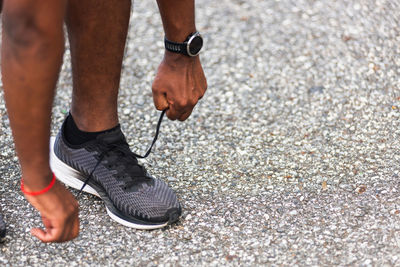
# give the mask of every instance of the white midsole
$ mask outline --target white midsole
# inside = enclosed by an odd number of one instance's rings
[[[68,186],[73,188],[79,190],[81,189],[84,183],[82,180],[85,180],[81,173],[74,169],[69,166],[63,162],[55,155],[53,147],[54,147],[55,137],[51,137],[50,142],[50,166],[55,175],[58,180],[62,182]],[[116,215],[111,212],[106,206],[107,213],[113,220],[125,226],[132,228],[143,230],[149,230],[161,228],[165,227],[169,223],[158,224],[154,225],[136,224],[122,219]],[[88,185],[86,185],[82,191],[89,193],[98,197],[100,197],[96,190]]]
[[[75,189],[80,190],[85,182],[81,181],[86,179],[76,170],[72,168],[63,162],[55,155],[53,147],[54,147],[55,137],[51,137],[50,142],[50,166],[55,175],[58,180],[71,187]],[[87,185],[83,189],[83,191],[94,195],[99,197],[98,193],[93,188]]]
[[[137,229],[142,230],[149,230],[161,228],[167,226],[168,222],[161,224],[152,225],[138,224],[133,223],[122,219],[114,214],[106,207],[107,212],[110,217],[115,221],[123,225],[128,227]]]

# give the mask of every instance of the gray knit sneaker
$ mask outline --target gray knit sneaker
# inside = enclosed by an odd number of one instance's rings
[[[164,182],[149,175],[145,168],[138,164],[137,157],[142,157],[133,153],[130,149],[122,132],[119,127],[113,131],[102,134],[94,140],[78,146],[69,144],[64,135],[65,121],[56,138],[52,138],[50,161],[51,167],[57,179],[71,187],[98,196],[104,201],[109,216],[116,221],[126,226],[138,229],[153,229],[160,228],[177,221],[181,213],[181,207],[174,192]],[[162,119],[161,115],[153,145],[157,137],[159,128]]]

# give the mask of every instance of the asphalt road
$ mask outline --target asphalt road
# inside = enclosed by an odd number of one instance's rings
[[[19,189],[20,172],[14,151],[4,101],[0,98],[0,178],[0,206],[8,225],[8,238],[0,247],[0,266],[84,265],[155,266],[219,266],[223,265],[320,266],[334,265],[369,266],[400,266],[400,6],[397,0],[326,1],[318,0],[247,0],[204,0],[197,3],[197,26],[207,40],[201,57],[210,87],[189,120],[183,123],[164,121],[156,148],[145,164],[152,174],[166,180],[177,193],[184,208],[181,222],[162,230],[148,231],[131,230],[110,220],[101,201],[92,196],[82,195],[79,200],[81,207],[81,235],[75,240],[65,244],[42,244],[30,236],[29,229],[40,224],[39,215],[24,199]],[[163,33],[155,2],[137,1],[133,13],[120,92],[120,118],[123,129],[133,150],[140,153],[145,150],[153,136],[158,113],[154,110],[151,95],[151,83],[163,52]],[[53,135],[57,131],[69,107],[72,85],[69,55],[66,51],[53,112]]]

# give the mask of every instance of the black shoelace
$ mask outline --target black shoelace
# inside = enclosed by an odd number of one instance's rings
[[[110,144],[106,145],[106,150],[101,153],[97,162],[95,166],[89,175],[84,182],[78,194],[78,196],[80,195],[84,188],[92,177],[94,172],[97,168],[104,158],[106,154],[119,147],[121,147],[117,144]],[[149,156],[153,147],[157,140],[159,133],[162,121],[166,111],[165,109],[161,114],[158,121],[156,128],[156,132],[152,142],[146,153],[143,156],[130,151],[128,146],[128,149],[130,153],[130,154],[137,158],[143,159]],[[143,166],[137,165],[142,169],[145,174],[145,170]],[[138,176],[134,176],[131,178],[140,177]]]

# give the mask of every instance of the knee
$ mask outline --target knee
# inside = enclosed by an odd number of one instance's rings
[[[17,7],[15,8],[8,8],[3,11],[2,19],[4,32],[3,32],[8,39],[13,45],[21,47],[28,47],[37,41],[41,39],[42,32],[38,25],[37,17],[36,17],[35,13],[27,8],[21,7]]]
[[[63,22],[65,7],[65,1],[59,0],[43,0],[39,1],[35,0],[5,0],[3,4],[3,12],[2,16],[3,28],[3,33],[9,42],[11,42],[14,47],[22,47],[20,48],[30,47],[39,43],[48,42],[54,42],[55,39],[63,38]]]

